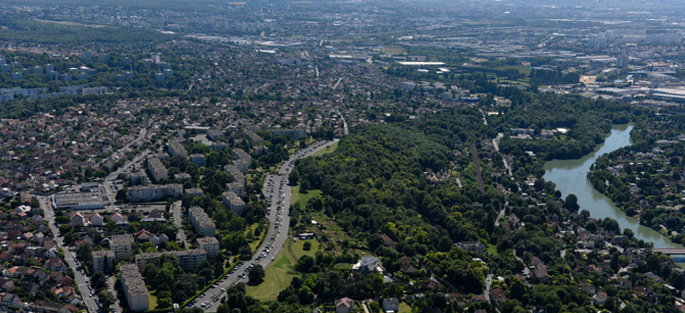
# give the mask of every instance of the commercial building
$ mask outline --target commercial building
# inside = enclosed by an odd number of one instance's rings
[[[171,156],[180,156],[187,159],[188,155],[186,149],[177,141],[172,139],[169,143],[168,147],[168,151]]]
[[[290,137],[294,139],[300,139],[304,137],[305,133],[305,129],[272,129],[267,131],[274,135],[286,136]]]
[[[101,271],[105,272],[108,270],[112,270],[114,265],[115,255],[114,251],[110,250],[101,250],[92,252],[93,264],[93,272]]]
[[[243,132],[250,144],[255,145],[263,142],[263,138],[254,132],[254,131],[247,129]]]
[[[124,259],[131,255],[132,250],[131,246],[133,242],[133,238],[131,234],[123,234],[121,235],[112,235],[112,237],[109,241],[110,250],[114,251],[115,257],[118,260]]]
[[[231,191],[227,191],[222,194],[223,198],[223,202],[227,207],[233,211],[239,216],[240,216],[245,206],[245,204],[241,198],[235,193]]]
[[[206,252],[209,257],[212,257],[220,253],[220,246],[218,240],[214,237],[204,237],[202,238],[197,238],[198,249],[206,251]]]
[[[67,209],[69,208],[73,210],[91,210],[102,209],[104,206],[104,202],[102,197],[94,193],[72,193],[68,194],[55,194],[53,197],[54,207],[57,209]]]
[[[165,185],[135,186],[131,187],[128,191],[129,201],[133,202],[142,201],[149,201],[163,199],[167,197],[171,197],[175,198],[183,195],[183,186],[180,184],[167,184]]]
[[[179,264],[181,268],[187,271],[194,271],[202,262],[207,260],[207,251],[200,249],[193,249],[195,250],[172,251],[161,253],[147,253],[137,254],[135,257],[135,263],[138,268],[142,270],[149,261],[153,262],[159,259],[164,254],[176,255],[179,259]]]
[[[190,162],[198,166],[199,167],[201,167],[205,165],[205,156],[202,154],[191,154],[190,157]]]
[[[229,165],[224,166],[224,170],[229,173],[232,177],[234,182],[236,182],[241,183],[245,188],[247,185],[247,180],[245,175],[234,165],[229,164]]]
[[[226,190],[229,191],[233,192],[237,195],[241,197],[243,197],[245,194],[245,188],[241,183],[237,182],[233,182],[231,183],[227,183],[226,186]]]
[[[167,169],[158,158],[150,158],[148,161],[148,169],[152,176],[155,181],[158,182],[162,180],[168,179],[168,171]]]
[[[133,311],[145,311],[149,309],[149,301],[148,290],[136,264],[124,264],[120,266],[120,279],[123,291],[127,300],[129,309]]]
[[[189,219],[197,233],[202,232],[206,235],[210,236],[214,236],[216,233],[216,227],[213,221],[208,216],[204,210],[200,207],[195,206],[190,208],[188,212]]]

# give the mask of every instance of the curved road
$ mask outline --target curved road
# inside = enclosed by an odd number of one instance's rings
[[[242,281],[247,283],[247,273],[249,264],[259,264],[265,267],[269,264],[283,246],[287,237],[287,232],[289,225],[289,211],[291,189],[288,185],[288,176],[297,159],[305,158],[338,141],[338,140],[331,141],[319,141],[296,153],[278,167],[276,175],[268,174],[263,191],[266,198],[273,200],[269,207],[270,213],[266,215],[270,223],[270,229],[263,246],[258,249],[250,260],[242,262],[245,263],[240,268],[236,267],[234,273],[226,275],[215,287],[209,289],[199,297],[197,302],[194,306],[198,306],[205,302],[209,302],[209,304],[204,310],[208,312],[216,312],[221,303],[220,300],[224,292],[220,289],[227,289],[231,286]],[[277,228],[274,226],[278,222],[282,225]],[[270,178],[273,183],[272,187],[269,186]],[[258,257],[264,252],[264,257]],[[277,210],[280,204],[281,210]],[[270,247],[267,253],[267,245]]]

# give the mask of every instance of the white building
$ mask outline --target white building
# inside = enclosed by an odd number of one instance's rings
[[[148,290],[136,264],[124,264],[120,266],[120,279],[123,291],[127,300],[129,309],[133,311],[144,311],[149,309],[149,301]]]
[[[179,184],[168,184],[166,185],[135,186],[128,189],[129,201],[133,202],[142,201],[149,201],[163,199],[167,197],[175,198],[183,195],[183,186]]]
[[[158,182],[162,180],[168,179],[168,171],[166,168],[158,158],[150,158],[148,161],[148,169],[152,175],[156,182]]]
[[[218,240],[214,237],[206,237],[202,238],[197,238],[198,249],[202,250],[206,251],[207,255],[211,257],[215,256],[215,255],[219,254],[220,250],[220,246]]]
[[[206,235],[210,236],[214,236],[216,233],[216,228],[215,224],[202,208],[197,206],[195,207],[191,207],[188,211],[189,220],[197,232],[202,232]]]
[[[115,256],[117,260],[124,259],[131,255],[132,250],[131,245],[133,241],[133,238],[131,234],[124,234],[122,235],[112,235],[112,237],[109,241],[110,250],[114,251]]]
[[[235,193],[231,191],[227,191],[222,194],[223,198],[223,202],[227,207],[233,211],[239,216],[240,216],[245,206],[245,204],[241,198]]]
[[[114,251],[110,250],[101,250],[92,252],[93,262],[93,272],[101,271],[105,272],[105,260],[107,264],[107,268],[113,269],[113,264],[116,257]]]

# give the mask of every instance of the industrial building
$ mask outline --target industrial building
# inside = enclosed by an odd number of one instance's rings
[[[53,204],[56,209],[88,210],[93,210],[102,209],[105,204],[102,197],[94,193],[66,193],[64,194],[55,194],[53,197]]]

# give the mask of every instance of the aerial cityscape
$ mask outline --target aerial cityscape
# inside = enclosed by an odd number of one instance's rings
[[[149,312],[294,313],[596,313],[685,312],[685,14],[685,2],[672,0],[492,0],[238,0],[234,2],[211,0],[0,0],[0,312],[109,313]]]

